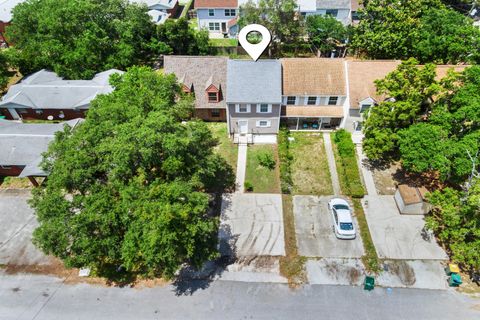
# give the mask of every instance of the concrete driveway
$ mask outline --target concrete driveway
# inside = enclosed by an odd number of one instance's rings
[[[237,257],[248,256],[280,256],[285,255],[284,236],[284,232],[281,195],[277,194],[260,194],[237,193],[233,194],[224,194],[222,202],[221,224],[219,232],[220,246],[220,252],[224,255],[233,255]]]
[[[362,241],[359,232],[358,224],[354,216],[354,224],[357,231],[357,237],[353,240],[341,240],[336,238],[332,228],[333,224],[331,214],[328,208],[328,201],[334,196],[294,196],[293,198],[295,221],[295,225],[298,249],[300,255],[308,257],[339,258],[359,258],[364,255],[364,251]]]
[[[49,264],[50,258],[46,256],[33,245],[31,241],[32,233],[38,224],[33,212],[27,202],[30,197],[30,191],[26,190],[6,190],[0,192],[0,264],[16,266],[39,265]]]
[[[422,236],[422,230],[425,224],[423,216],[401,215],[398,210],[393,196],[374,196],[368,195],[362,201],[370,231],[379,258],[413,260],[444,260],[449,259],[442,248],[438,245],[433,237],[429,240],[425,240]]]

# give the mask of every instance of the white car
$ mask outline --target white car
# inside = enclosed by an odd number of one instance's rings
[[[335,198],[329,201],[328,206],[331,211],[333,222],[333,226],[334,232],[337,238],[342,239],[355,239],[356,235],[355,227],[354,226],[350,208],[348,203],[343,199],[339,198]]]

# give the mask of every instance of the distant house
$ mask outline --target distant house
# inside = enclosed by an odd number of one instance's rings
[[[14,121],[4,120],[0,120],[0,144],[2,151],[0,154],[0,177],[5,176],[9,176],[28,177],[34,185],[39,185],[34,177],[44,177],[48,175],[39,166],[42,160],[42,153],[47,151],[49,143],[54,139],[55,132],[63,130],[65,124],[73,128],[83,120],[77,119],[61,123],[39,123],[31,124]]]
[[[4,36],[5,30],[5,29],[10,23],[12,19],[12,11],[14,7],[20,3],[24,2],[26,0],[0,0],[0,46],[6,46],[7,42]]]
[[[425,215],[431,210],[431,206],[426,200],[425,196],[428,191],[426,188],[422,187],[419,188],[410,186],[404,184],[399,186],[394,196],[397,206],[401,214],[421,215]]]
[[[233,136],[235,142],[244,139],[249,142],[275,142],[280,123],[280,116],[282,100],[282,82],[281,63],[277,60],[258,60],[257,62],[244,60],[228,60],[227,67],[227,84],[228,90],[226,98],[227,106],[227,125],[229,134]]]
[[[164,73],[174,73],[181,84],[184,92],[194,95],[195,99],[195,116],[206,121],[227,121],[225,97],[227,93],[227,57],[215,57],[173,56],[165,56],[164,61]]]
[[[351,24],[352,20],[352,3],[355,8],[355,1],[349,0],[298,0],[297,2],[299,9],[300,13],[305,17],[311,15],[329,15],[335,18],[341,22],[346,25]]]
[[[197,14],[198,24],[198,28],[208,30],[210,37],[215,38],[234,37],[238,32],[237,19],[239,12],[238,8],[239,4],[237,0],[195,0],[194,4]]]
[[[283,122],[288,126],[290,130],[312,130],[331,129],[339,127],[344,119],[344,115],[348,112],[345,68],[343,60],[339,59],[295,58],[281,59],[282,67],[282,72],[283,104],[281,116]]]
[[[112,69],[98,74],[92,80],[64,80],[55,73],[47,70],[41,70],[25,78],[19,83],[10,87],[7,93],[0,102],[0,114],[11,120],[26,119],[66,120],[84,117],[86,112],[90,106],[90,102],[99,94],[104,94],[109,93],[114,90],[109,84],[109,78],[112,73],[124,73],[121,71]]]
[[[178,0],[130,0],[130,2],[140,4],[144,4],[149,8],[148,13],[152,19],[155,24],[161,24],[165,22],[168,18],[172,16],[174,17],[178,15],[180,7],[179,8]]]

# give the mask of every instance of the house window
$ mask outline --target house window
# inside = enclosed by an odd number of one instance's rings
[[[337,105],[338,99],[338,97],[334,97],[336,96],[332,97],[329,97],[328,104],[329,105]]]
[[[295,105],[296,103],[296,97],[294,96],[288,96],[287,99],[287,105]]]
[[[366,111],[368,111],[368,109],[372,106],[369,104],[362,104],[360,108],[360,112],[362,113]]]
[[[43,114],[43,110],[41,109],[36,109],[35,112],[37,115],[42,115]]]
[[[310,105],[315,105],[316,103],[317,97],[311,96],[309,98],[308,96],[307,104]]]
[[[326,11],[326,15],[329,15],[336,18],[338,14],[338,10],[336,9],[327,9]]]
[[[220,23],[216,22],[210,22],[209,25],[209,31],[220,31]]]
[[[249,113],[250,111],[250,105],[241,104],[237,104],[236,107],[236,112],[239,113]]]
[[[257,108],[257,112],[262,113],[267,113],[271,112],[271,110],[268,104],[260,104]]]
[[[214,117],[220,117],[220,109],[212,109],[211,112],[211,116]]]
[[[213,17],[215,14],[215,10],[213,9],[208,9],[208,15],[209,17]]]
[[[257,127],[270,127],[271,125],[271,121],[267,120],[259,120],[261,121],[257,121]]]
[[[16,109],[17,113],[21,114],[25,114],[29,112],[28,111],[26,108],[16,108],[15,111]]]
[[[236,9],[225,9],[225,16],[230,16],[232,17],[236,15]]]
[[[219,98],[218,100],[218,93],[216,92],[208,92],[208,102],[218,102]]]

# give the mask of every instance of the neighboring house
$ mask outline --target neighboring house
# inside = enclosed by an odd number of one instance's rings
[[[234,37],[238,32],[237,18],[239,13],[238,8],[239,4],[237,0],[195,0],[194,4],[197,14],[198,24],[198,28],[208,30],[211,38]]]
[[[164,56],[164,73],[174,73],[181,84],[184,92],[193,94],[195,97],[195,116],[206,121],[227,121],[225,97],[227,93],[227,57],[205,57],[183,56]]]
[[[227,125],[229,134],[233,136],[235,142],[240,142],[244,139],[248,142],[275,142],[277,133],[279,129],[282,98],[281,87],[282,78],[280,61],[276,60],[258,60],[257,62],[244,60],[228,60],[227,67],[227,84],[228,90],[226,98],[227,106]]]
[[[28,177],[34,186],[39,186],[34,177],[46,177],[47,173],[40,168],[40,164],[42,160],[42,153],[46,152],[49,144],[54,138],[55,132],[63,130],[65,124],[73,128],[79,124],[83,119],[76,119],[61,123],[36,123],[32,124],[6,120],[0,120],[0,143],[2,150],[0,153],[0,177],[9,176]]]
[[[10,24],[12,17],[12,13],[11,13],[13,9],[16,5],[25,1],[26,0],[0,0],[0,46],[7,46],[7,42],[4,36],[5,30],[6,27]]]
[[[109,85],[109,78],[112,73],[124,73],[121,71],[112,69],[104,72],[99,73],[91,80],[64,80],[55,73],[47,70],[41,70],[25,78],[19,83],[11,86],[7,93],[0,102],[0,114],[11,120],[26,119],[66,120],[85,117],[86,112],[90,106],[90,102],[99,94],[104,94],[112,92],[114,88]]]
[[[280,60],[282,64],[283,84],[283,104],[281,116],[283,122],[288,126],[290,130],[310,130],[333,129],[342,125],[342,122],[348,111],[346,81],[345,69],[343,59],[294,58]]]
[[[149,9],[148,13],[152,19],[155,24],[161,24],[165,22],[170,16],[176,17],[179,13],[179,9],[180,9],[179,5],[178,0],[130,0],[130,2],[141,4],[145,4]]]
[[[351,24],[352,19],[351,12],[352,4],[353,0],[316,0],[313,5],[311,0],[298,0],[298,5],[299,5],[301,14],[305,16],[312,15],[329,15],[335,18],[341,22],[346,25]],[[315,10],[313,11],[313,6],[315,6]]]

